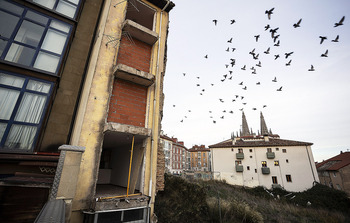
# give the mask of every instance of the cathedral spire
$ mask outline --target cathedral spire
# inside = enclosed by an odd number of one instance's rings
[[[261,127],[260,131],[261,135],[268,135],[269,133],[266,123],[264,119],[264,117],[261,111],[260,113],[260,129]]]
[[[247,136],[251,135],[249,129],[248,125],[244,112],[242,112],[242,136]]]

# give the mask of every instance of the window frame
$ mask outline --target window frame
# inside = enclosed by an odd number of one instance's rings
[[[290,174],[286,174],[286,181],[288,182],[292,182],[292,178]]]
[[[36,2],[33,1],[35,0],[25,0],[28,2],[37,6],[44,8],[44,9],[64,17],[69,19],[72,20],[76,21],[78,17],[81,7],[83,1],[82,0],[78,0],[79,2],[80,3],[76,4],[66,0],[53,0],[55,1],[54,5],[52,9],[41,4]],[[76,6],[76,10],[74,15],[75,16],[71,17],[60,12],[56,11],[59,1],[65,2],[70,4]]]
[[[272,183],[274,184],[278,184],[278,181],[277,176],[272,176]]]
[[[13,90],[19,91],[19,95],[16,102],[11,114],[9,120],[0,119],[0,123],[6,123],[6,128],[3,135],[0,139],[0,153],[33,153],[35,149],[39,139],[42,133],[42,127],[44,122],[47,115],[47,111],[50,103],[53,90],[54,90],[55,84],[54,82],[41,79],[33,77],[22,75],[17,73],[9,72],[4,70],[0,70],[0,72],[12,76],[19,77],[24,79],[24,82],[21,88],[0,84],[0,88],[8,89]],[[26,92],[37,95],[46,96],[46,101],[43,107],[42,114],[37,124],[21,121],[16,121],[14,120],[19,109],[24,95]],[[36,127],[37,129],[35,134],[33,140],[31,147],[26,150],[22,149],[14,148],[6,148],[5,145],[8,136],[10,132],[13,125],[32,126]],[[37,91],[26,89],[30,80],[42,82],[50,85],[50,89],[48,93],[37,92]]]
[[[1,36],[0,35],[0,39],[7,42],[3,51],[0,57],[0,62],[12,65],[17,67],[24,68],[56,77],[59,77],[60,72],[66,56],[67,55],[73,32],[74,25],[45,13],[40,12],[26,5],[22,5],[12,1],[4,0],[8,3],[14,5],[24,10],[19,14],[14,13],[4,8],[1,8],[0,11],[4,12],[13,16],[15,16],[19,19],[12,32],[9,38]],[[37,46],[33,46],[29,44],[19,41],[15,39],[24,21],[26,21],[44,28],[43,32],[38,40]],[[13,44],[17,44],[21,47],[25,47],[34,50],[34,54],[31,61],[30,60],[30,65],[27,65],[16,62],[10,61],[5,59],[9,52]],[[60,34],[66,35],[65,41],[62,49],[61,54],[47,50],[43,49],[43,44],[49,30],[56,32]],[[54,72],[34,67],[36,61],[40,52],[59,58],[56,68]],[[31,12],[43,17],[47,18],[46,24],[41,23],[34,20],[26,17],[28,12]],[[68,32],[52,27],[51,28],[51,24],[53,21],[64,24],[68,27]]]

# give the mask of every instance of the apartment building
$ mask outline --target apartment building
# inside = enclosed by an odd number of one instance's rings
[[[211,162],[210,149],[205,147],[205,145],[194,145],[190,150],[189,148],[191,169],[193,171],[211,171]]]
[[[64,200],[67,222],[87,222],[132,221],[147,221],[153,212],[153,205],[156,192],[158,156],[161,113],[163,104],[163,79],[166,62],[166,43],[170,11],[175,4],[167,0],[47,0],[0,0],[0,168],[1,220],[8,222],[32,222],[47,200]]]
[[[232,138],[209,146],[212,156],[212,170],[216,179],[226,180],[227,183],[231,184],[251,187],[262,186],[269,188],[276,187],[282,187],[287,190],[296,192],[305,190],[311,188],[315,182],[319,182],[319,180],[311,149],[313,143],[282,139],[277,134],[273,134],[267,128],[264,117],[261,112],[260,119],[261,127],[260,134],[256,135],[249,129],[244,112],[242,114],[242,129],[239,136],[232,134]]]
[[[316,164],[318,174],[320,181],[320,183],[330,187],[336,189],[344,191],[350,195],[350,152],[342,152],[339,154],[326,160]]]

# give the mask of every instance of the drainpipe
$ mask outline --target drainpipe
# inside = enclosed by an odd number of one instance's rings
[[[314,180],[315,183],[316,181],[316,180],[313,168],[312,167],[311,161],[308,149],[307,145],[306,148],[306,149],[309,161],[310,165],[310,166]]]
[[[153,182],[152,177],[153,179],[152,169],[153,153],[154,141],[154,137],[155,131],[154,133],[155,125],[155,118],[156,98],[156,89],[157,85],[156,84],[157,80],[154,84],[154,91],[153,108],[153,112],[152,135],[151,146],[150,173],[149,191],[149,195],[151,198],[152,200],[152,186]],[[159,58],[160,48],[162,25],[162,19],[163,11],[167,8],[171,1],[167,0],[167,3],[161,11],[160,18],[160,25],[158,43],[158,47],[156,67],[156,75],[158,74],[159,70]]]

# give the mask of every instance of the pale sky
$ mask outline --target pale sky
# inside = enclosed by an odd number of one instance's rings
[[[223,0],[217,1],[195,0],[174,0],[175,6],[170,13],[167,64],[164,85],[165,100],[162,129],[169,137],[175,137],[184,142],[186,147],[191,148],[194,144],[208,146],[230,138],[232,132],[240,132],[243,107],[250,128],[256,133],[260,128],[260,111],[262,111],[268,128],[275,134],[279,134],[282,139],[310,142],[314,144],[312,148],[315,161],[321,161],[336,155],[341,151],[350,151],[350,0],[296,0],[290,1],[262,0]],[[279,28],[274,36],[279,35],[274,43],[270,29]],[[264,12],[273,8],[274,8],[270,21]],[[339,22],[345,15],[344,25],[334,27],[335,23]],[[319,35],[328,37],[321,45]],[[302,19],[298,29],[292,26]],[[332,42],[338,34],[340,42]],[[286,60],[285,53],[294,52]],[[248,53],[254,50],[257,59]],[[328,50],[328,57],[320,57]],[[231,59],[235,59],[235,66],[231,66]],[[252,67],[256,68],[256,74],[252,74]],[[267,23],[272,28],[265,31]],[[273,45],[280,39],[280,46]],[[270,54],[263,53],[270,47]],[[313,64],[315,71],[308,71]],[[246,70],[240,69],[246,64]],[[275,61],[275,54],[280,56]],[[255,35],[260,36],[257,42]],[[290,66],[285,65],[291,60]],[[212,21],[217,19],[217,25]],[[261,67],[256,66],[261,61]],[[282,86],[282,91],[276,90]],[[225,51],[229,46],[230,52]],[[272,81],[276,76],[277,82]],[[236,22],[231,24],[231,19]],[[232,43],[227,42],[232,38]],[[247,90],[242,89],[246,86]]]

